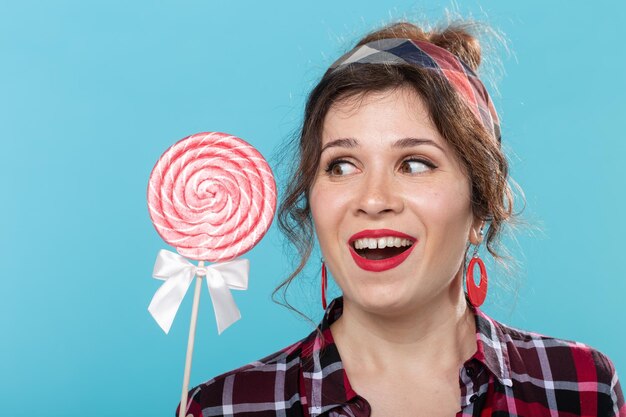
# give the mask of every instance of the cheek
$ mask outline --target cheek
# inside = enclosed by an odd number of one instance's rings
[[[323,203],[322,205],[321,202],[326,199],[323,187],[319,187],[316,181],[313,185],[310,190],[308,198],[312,217],[316,227],[321,220],[322,222],[325,217],[321,216]]]
[[[324,222],[328,219],[335,219],[345,214],[351,198],[351,188],[344,185],[336,184],[332,183],[324,178],[320,178],[312,186],[309,196],[309,201],[313,218]]]
[[[471,209],[469,191],[464,186],[464,181],[456,186],[443,186],[433,187],[411,197],[412,204],[421,215],[423,221],[426,228],[426,232],[429,238],[444,242],[453,243],[449,240],[465,242],[467,240],[472,218],[473,218]]]
[[[430,193],[423,193],[419,201],[413,202],[420,205],[421,218],[424,228],[424,243],[421,254],[423,258],[422,268],[428,273],[446,280],[454,276],[462,263],[468,239],[472,216],[468,193],[456,187],[452,187],[444,191],[434,191]],[[439,282],[437,279],[432,282]]]
[[[329,183],[322,178],[315,183],[311,189],[309,196],[309,202],[314,226],[320,245],[326,256],[331,256],[335,251],[334,246],[338,245],[341,240],[341,236],[345,236],[341,234],[347,226],[346,217],[350,211],[350,206],[351,196],[348,189],[341,185]]]
[[[335,227],[338,220],[335,218],[337,214],[337,197],[333,195],[332,190],[319,183],[319,180],[313,184],[309,194],[309,202],[314,226],[321,245],[324,246],[328,234]]]

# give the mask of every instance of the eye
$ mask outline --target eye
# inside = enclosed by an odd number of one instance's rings
[[[410,158],[402,161],[400,169],[402,173],[409,174],[418,174],[429,170],[434,168],[436,166],[429,161],[422,159],[414,158]]]
[[[343,176],[351,174],[356,172],[356,167],[351,163],[345,160],[335,160],[330,162],[325,170],[330,176]]]

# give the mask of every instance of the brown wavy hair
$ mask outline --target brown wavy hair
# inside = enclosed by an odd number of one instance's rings
[[[501,259],[499,242],[503,225],[513,217],[513,194],[509,184],[507,159],[496,139],[490,134],[444,78],[435,71],[415,67],[407,64],[395,65],[369,65],[351,66],[341,71],[332,72],[328,71],[310,93],[307,100],[300,134],[294,138],[297,142],[295,163],[278,211],[279,227],[299,253],[299,262],[295,269],[273,292],[273,298],[282,289],[282,304],[293,309],[286,298],[286,291],[293,280],[304,268],[311,254],[314,243],[314,228],[310,210],[309,193],[319,167],[323,122],[330,107],[339,101],[362,97],[366,94],[410,87],[422,98],[436,127],[447,142],[464,168],[471,185],[471,203],[474,214],[489,223],[484,241],[488,250],[497,261]],[[481,48],[478,40],[470,31],[473,25],[466,23],[452,24],[441,30],[426,32],[416,25],[406,22],[399,22],[370,33],[360,40],[355,47],[372,41],[390,38],[405,38],[433,43],[451,52],[477,72],[481,62]]]

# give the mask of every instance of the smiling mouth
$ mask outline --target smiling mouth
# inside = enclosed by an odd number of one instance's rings
[[[382,237],[380,238],[368,238],[358,239],[352,242],[352,247],[358,256],[370,260],[379,260],[392,258],[401,254],[409,249],[413,244],[412,240],[395,237]]]

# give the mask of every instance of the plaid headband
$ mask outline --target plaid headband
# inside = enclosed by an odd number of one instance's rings
[[[488,92],[474,71],[466,64],[449,51],[429,42],[406,39],[389,38],[370,42],[360,46],[345,54],[330,66],[328,73],[333,73],[351,64],[409,64],[421,68],[430,69],[438,72],[443,75],[468,105],[476,117],[491,134],[500,142],[501,138],[499,119]]]

